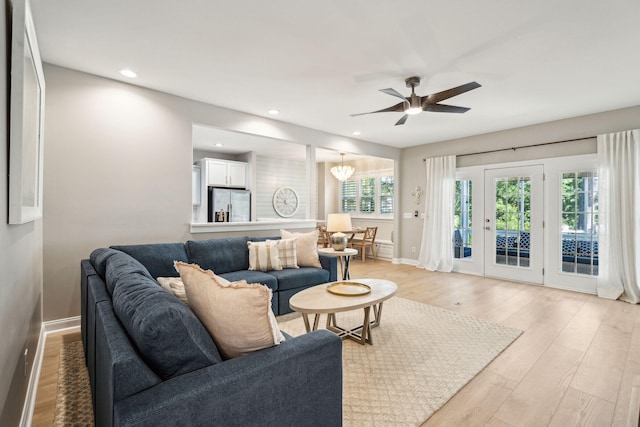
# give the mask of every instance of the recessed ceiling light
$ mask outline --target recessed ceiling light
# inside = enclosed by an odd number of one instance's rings
[[[221,147],[224,145],[221,143],[216,143],[215,146],[217,147]]]
[[[122,69],[121,71],[120,69],[120,74],[126,77],[131,78],[136,78],[138,74],[133,71],[128,69]]]
[[[269,114],[273,115],[277,115],[281,112],[279,110],[275,109],[269,109],[268,112]]]
[[[354,131],[352,134],[355,136],[357,136],[361,134],[361,132],[359,131]]]

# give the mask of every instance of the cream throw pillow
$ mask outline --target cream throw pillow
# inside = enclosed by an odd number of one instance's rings
[[[311,267],[322,268],[319,258],[317,246],[319,233],[317,229],[307,233],[293,233],[286,230],[281,230],[281,239],[287,239],[296,238],[296,246],[297,264],[301,267]]]
[[[279,260],[281,265],[283,269],[294,268],[299,268],[297,262],[296,243],[296,239],[294,238],[292,239],[283,239],[275,241],[278,246],[278,252]],[[267,240],[267,242],[271,242],[271,240]]]
[[[277,241],[269,240],[261,242],[254,242],[250,241],[248,242],[249,254],[249,270],[267,271],[276,270],[283,270],[279,258],[279,250]]]
[[[168,291],[172,293],[182,301],[186,304],[188,304],[183,282],[181,278],[177,277],[158,277],[156,279],[163,288]]]
[[[278,326],[271,307],[272,290],[264,285],[258,284],[249,284],[244,280],[231,283],[209,270],[202,270],[199,266],[176,261],[174,264],[183,281],[190,306],[212,336],[224,358],[228,359],[276,345],[285,340]]]

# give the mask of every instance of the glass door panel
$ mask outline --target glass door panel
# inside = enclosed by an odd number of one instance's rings
[[[535,283],[543,283],[542,268],[542,219],[543,215],[542,202],[542,166],[528,166],[528,167],[485,170],[485,254],[485,275]]]

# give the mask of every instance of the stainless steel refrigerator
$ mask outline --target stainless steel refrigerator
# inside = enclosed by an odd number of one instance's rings
[[[250,191],[248,190],[208,187],[208,222],[250,222]]]

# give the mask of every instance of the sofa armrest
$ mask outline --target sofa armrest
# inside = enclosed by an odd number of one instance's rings
[[[329,271],[330,275],[329,282],[333,282],[338,280],[337,275],[337,257],[323,254],[319,254],[319,259],[323,269]]]
[[[245,426],[251,425],[270,426],[297,425],[314,426],[340,426],[342,422],[342,339],[323,329],[285,341],[279,345],[222,362],[169,380],[117,402],[114,411],[114,425],[132,426],[181,425],[185,426],[206,425]]]

